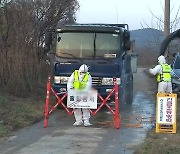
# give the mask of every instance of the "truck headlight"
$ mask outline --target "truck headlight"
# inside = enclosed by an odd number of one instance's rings
[[[121,83],[121,78],[116,78],[116,82],[119,86]]]
[[[60,76],[54,76],[54,83],[60,84]]]
[[[61,76],[54,76],[54,83],[59,84],[67,84],[69,77]]]
[[[61,76],[60,79],[60,83],[63,84],[67,84],[69,77],[67,77]]]
[[[113,78],[103,78],[102,81],[102,85],[113,85]]]
[[[100,84],[105,85],[114,85],[114,83],[113,78],[103,78],[102,81],[102,83]],[[119,86],[121,83],[121,79],[120,78],[116,78],[116,81]]]

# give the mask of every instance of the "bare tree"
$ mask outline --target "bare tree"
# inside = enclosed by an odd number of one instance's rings
[[[180,5],[179,4],[178,9],[175,9],[175,4],[170,6],[170,0],[164,0],[164,5],[161,4],[161,8],[162,8],[163,15],[158,15],[154,14],[154,12],[149,8],[150,11],[152,15],[151,24],[152,25],[147,24],[146,21],[143,21],[143,24],[141,24],[143,28],[148,27],[148,28],[157,29],[163,32],[164,32],[164,36],[161,36],[157,33],[153,33],[154,39],[156,44],[160,44],[158,46],[159,49],[162,42],[162,39],[179,28],[180,20],[179,13],[180,9]],[[173,46],[177,46],[177,40],[174,40],[176,41],[170,43],[168,47],[169,47],[168,49],[164,54],[167,58],[170,63],[172,62],[173,56],[172,57],[173,53],[172,51],[171,53],[171,49],[175,50],[174,49],[175,47]],[[174,17],[171,16],[171,20],[170,21],[170,16],[174,10],[176,13]],[[178,52],[178,50],[175,51]],[[153,32],[155,32],[154,30]],[[161,53],[160,51],[159,53]],[[156,56],[155,58],[157,58]],[[144,25],[146,26],[143,26]]]
[[[0,46],[1,50],[0,53],[0,80],[1,84],[9,91],[15,94],[19,95],[23,95],[35,90],[33,87],[37,85],[40,81],[45,73],[45,68],[44,61],[42,61],[43,56],[42,47],[45,32],[50,28],[56,27],[57,23],[61,20],[63,23],[75,21],[75,13],[79,7],[77,0],[31,0],[33,1],[25,0],[0,0],[1,12],[2,12],[1,17],[3,20],[1,24],[1,28],[2,32],[1,35],[2,41]]]
[[[178,25],[180,24],[180,18],[177,16],[179,16],[180,6],[180,4],[177,10],[174,9],[174,5],[173,4],[171,8],[170,5],[170,0],[164,0],[164,7],[161,3],[161,6],[163,14],[158,15],[154,14],[154,13],[149,7],[149,10],[152,15],[151,23],[149,24],[145,21],[144,20],[142,24],[141,22],[141,26],[144,28],[148,28],[157,29],[165,32],[165,36],[167,36],[169,33],[174,31],[178,29]],[[159,39],[158,40],[159,36],[155,34],[153,34],[154,36],[155,42],[158,42],[158,44],[160,40]],[[175,17],[170,19],[170,15],[171,15],[173,11],[176,11],[176,13]]]

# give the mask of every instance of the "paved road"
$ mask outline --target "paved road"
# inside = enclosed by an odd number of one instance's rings
[[[40,122],[34,125],[20,130],[14,133],[14,135],[9,138],[5,140],[0,140],[0,153],[3,154],[65,154],[96,154],[100,153],[107,154],[129,154],[133,153],[135,146],[142,143],[148,131],[152,126],[151,119],[154,115],[155,107],[155,96],[152,90],[152,81],[143,73],[143,69],[138,69],[138,71],[134,77],[134,93],[135,97],[134,98],[133,105],[127,105],[120,110],[121,116],[122,117],[120,129],[116,129],[109,123],[106,121],[112,121],[112,116],[110,112],[105,109],[101,111],[95,116],[91,118],[92,127],[76,127],[72,126],[75,117],[71,116],[71,117],[67,115],[64,110],[57,110],[50,116],[48,128],[43,128],[43,122]],[[134,127],[135,125],[130,126],[132,127],[127,127],[130,122],[130,117],[133,117],[131,123],[137,123],[142,117],[143,121],[139,128]],[[99,123],[104,121],[108,123],[104,125]]]

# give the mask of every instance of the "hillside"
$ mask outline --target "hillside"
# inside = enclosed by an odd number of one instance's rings
[[[163,33],[164,32],[156,29],[149,28],[146,28],[142,29],[134,30],[130,31],[131,35],[131,39],[134,40],[135,40],[135,48],[137,52],[140,50],[145,47],[149,47],[156,51],[159,50],[160,44],[164,38]]]

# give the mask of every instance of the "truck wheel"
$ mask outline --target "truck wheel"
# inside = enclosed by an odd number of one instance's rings
[[[132,104],[133,100],[133,80],[132,80],[129,87],[127,87],[128,89],[126,92],[126,104]]]
[[[124,107],[125,103],[125,95],[126,95],[124,91],[123,92],[121,88],[119,88],[118,96],[119,102],[119,107],[120,109]]]

